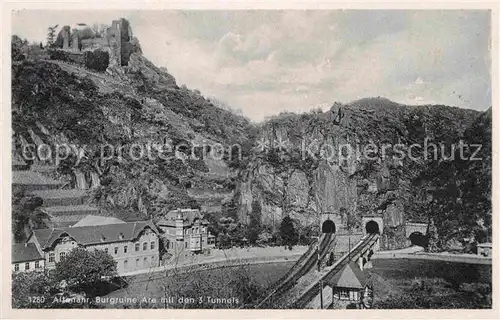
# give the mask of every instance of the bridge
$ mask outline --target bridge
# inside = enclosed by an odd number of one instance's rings
[[[270,289],[268,294],[261,302],[256,305],[257,308],[301,308],[314,306],[316,301],[324,299],[318,297],[329,292],[333,298],[333,277],[347,265],[352,262],[356,263],[360,270],[371,267],[370,259],[374,252],[380,249],[379,235],[383,227],[383,218],[377,215],[363,217],[363,233],[347,231],[340,215],[332,213],[321,214],[320,224],[322,233],[320,237],[312,241],[308,249],[286,274],[281,277]],[[346,244],[346,237],[349,242],[349,246],[345,251],[341,244]],[[336,255],[341,257],[335,261]]]

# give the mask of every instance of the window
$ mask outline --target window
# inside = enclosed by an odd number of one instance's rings
[[[342,299],[349,299],[349,292],[345,289],[339,289],[339,298]]]
[[[40,265],[40,261],[36,261],[35,264],[35,269],[39,269],[41,266]]]
[[[49,255],[49,262],[54,262],[55,260],[55,256],[54,252],[50,252]]]
[[[152,250],[156,249],[155,248],[155,243],[153,240],[150,244],[151,251]]]
[[[351,291],[351,300],[357,301],[359,300],[359,296],[357,291]]]
[[[128,260],[124,260],[124,268],[126,271],[128,264]]]
[[[114,247],[114,253],[115,255],[118,254],[118,247]]]
[[[65,258],[66,254],[66,252],[61,252],[59,258],[60,262],[61,261]]]
[[[140,265],[140,261],[137,257],[136,262],[136,267],[139,267]]]
[[[147,250],[147,242],[144,242],[143,245],[143,251]]]
[[[108,248],[105,248],[105,253],[108,253]]]
[[[129,246],[124,246],[123,248],[123,252],[126,253],[127,253],[128,247]]]
[[[140,246],[139,243],[135,243],[135,251],[139,251]]]
[[[17,271],[15,272],[19,271],[19,264],[15,264],[14,267],[14,271]]]
[[[146,258],[148,257],[144,257],[144,266],[147,266],[148,259]]]
[[[29,262],[26,262],[25,265],[25,270],[29,270],[30,268]]]

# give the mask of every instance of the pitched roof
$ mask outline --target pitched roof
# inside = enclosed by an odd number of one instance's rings
[[[51,218],[52,219],[44,218],[46,219],[42,219],[42,220],[46,226],[47,226],[50,228],[70,227],[79,221],[77,220],[62,220]]]
[[[88,215],[83,218],[83,219],[79,220],[76,224],[73,225],[73,227],[92,226],[104,225],[115,224],[126,223],[124,221],[114,217],[109,217],[93,215]]]
[[[356,263],[351,262],[345,266],[341,271],[334,275],[331,281],[332,285],[338,287],[352,288],[363,289],[368,282],[368,275],[361,270]]]
[[[484,243],[478,243],[477,246],[486,247],[492,247],[492,243],[490,242],[486,242]]]
[[[53,216],[49,216],[49,218],[48,220],[54,223],[67,222],[71,222],[71,224],[75,224],[76,223],[87,216],[89,214],[77,214],[73,215],[65,215]]]
[[[52,189],[48,190],[34,190],[30,192],[29,193],[35,196],[37,196],[43,199],[49,199],[72,198],[76,198],[83,197],[87,194],[88,190],[78,189]]]
[[[158,221],[158,225],[175,226],[175,222],[179,213],[181,213],[183,221],[183,226],[191,226],[196,219],[199,219],[202,224],[209,224],[203,217],[203,216],[198,209],[175,209],[177,210],[172,210],[167,213],[164,218]]]
[[[27,185],[60,185],[60,182],[32,171],[12,171],[12,184]]]
[[[12,246],[12,263],[28,262],[29,261],[41,260],[43,259],[36,247],[34,243],[14,243]]]
[[[159,232],[151,221],[139,221],[135,222],[121,223],[93,226],[65,227],[46,229],[42,229],[34,230],[33,233],[38,240],[42,248],[49,248],[57,239],[63,235],[68,235],[81,245],[88,245],[102,243],[106,243],[126,241],[131,241],[137,238],[142,230],[148,227],[156,233],[158,234]]]
[[[26,166],[27,164],[21,156],[17,153],[13,153],[12,156],[12,165],[15,166]]]
[[[85,204],[81,205],[61,206],[57,206],[43,207],[41,210],[50,215],[64,215],[92,213],[96,213],[100,210],[96,207]]]

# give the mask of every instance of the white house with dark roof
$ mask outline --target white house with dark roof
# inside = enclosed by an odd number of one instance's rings
[[[333,304],[334,308],[341,308],[346,307],[349,305],[354,305],[358,308],[369,308],[371,305],[373,294],[373,287],[369,275],[360,269],[356,263],[350,261],[342,270],[335,274],[329,282],[333,292]]]
[[[16,243],[12,245],[12,272],[24,272],[41,271],[44,269],[45,261],[44,259],[37,249],[34,243]]]
[[[208,221],[203,216],[198,209],[177,209],[167,213],[164,218],[157,222],[158,227],[163,231],[162,236],[166,239],[165,244],[165,249],[177,252],[184,251],[201,252],[206,249],[215,247],[215,238],[208,230]]]
[[[51,269],[73,249],[77,247],[82,247],[88,250],[103,250],[112,256],[117,262],[118,275],[127,272],[159,266],[159,233],[154,224],[150,221],[125,222],[104,217],[108,221],[104,222],[94,216],[82,219],[80,226],[43,229],[34,230],[27,240],[28,244],[33,244],[44,259],[46,268]]]

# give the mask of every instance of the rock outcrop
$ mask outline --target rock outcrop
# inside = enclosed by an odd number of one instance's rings
[[[364,99],[348,105],[336,105],[332,112],[301,114],[282,114],[262,124],[259,141],[267,141],[269,149],[256,155],[249,168],[250,174],[241,175],[243,181],[240,187],[240,219],[245,221],[250,213],[251,201],[261,201],[263,219],[268,222],[281,220],[283,214],[289,214],[305,225],[310,223],[318,225],[319,214],[323,212],[344,212],[353,216],[359,225],[362,214],[383,214],[385,235],[382,245],[388,248],[397,248],[406,245],[404,233],[404,222],[418,217],[414,204],[417,192],[412,184],[415,178],[425,170],[427,163],[421,158],[411,160],[408,155],[402,159],[396,159],[388,148],[386,157],[381,157],[380,148],[385,144],[394,146],[397,142],[407,147],[414,143],[422,144],[431,132],[435,142],[456,142],[479,114],[479,112],[441,106],[409,106],[399,105],[384,99]],[[379,148],[375,161],[360,156],[342,157],[341,149],[350,146],[350,150],[361,150],[370,142]],[[340,107],[344,116],[338,125],[333,120]],[[272,149],[277,155],[271,158]]]

